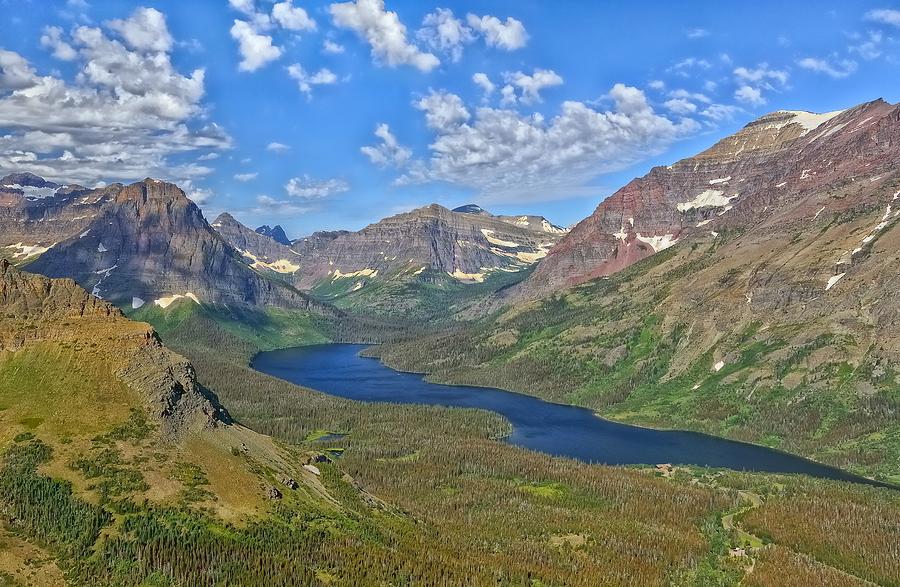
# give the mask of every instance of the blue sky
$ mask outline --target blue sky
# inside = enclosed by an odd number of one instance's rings
[[[596,2],[365,0],[337,2],[267,0],[173,1],[0,0],[4,34],[0,39],[0,172],[30,170],[50,178],[87,184],[138,179],[148,175],[178,181],[210,217],[226,209],[250,225],[281,223],[293,237],[320,229],[359,228],[382,217],[436,201],[450,207],[474,201],[497,213],[538,213],[566,226],[588,215],[605,196],[655,164],[665,164],[697,152],[764,113],[780,109],[831,111],[880,97],[895,103],[900,97],[900,4],[889,2]]]

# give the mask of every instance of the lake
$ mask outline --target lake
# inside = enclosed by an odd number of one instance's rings
[[[531,396],[490,388],[436,384],[425,381],[423,375],[398,372],[382,364],[380,360],[359,356],[365,345],[326,344],[265,352],[255,356],[252,365],[256,370],[311,389],[349,399],[368,402],[425,404],[452,407],[485,409],[502,415],[510,421],[514,430],[506,440],[511,444],[557,456],[571,457],[585,462],[611,465],[654,464],[667,463],[779,473],[798,473],[825,478],[882,485],[840,470],[772,449],[692,432],[657,430],[621,424],[600,418],[588,409],[548,402]]]

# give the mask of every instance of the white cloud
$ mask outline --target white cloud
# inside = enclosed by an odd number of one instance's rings
[[[286,0],[275,4],[272,9],[272,19],[285,29],[293,31],[314,31],[317,27],[316,23],[307,13],[302,7],[294,7],[291,0]]]
[[[344,46],[330,40],[326,39],[323,44],[323,52],[329,54],[341,54],[345,52]]]
[[[527,75],[522,72],[506,73],[504,76],[508,84],[519,89],[521,101],[526,104],[541,102],[540,92],[546,88],[561,85],[564,81],[557,73],[551,70],[535,69],[532,75]]]
[[[137,32],[148,26],[156,28],[160,38],[171,39],[163,17],[156,18],[139,9],[129,19],[114,21],[105,28],[78,26],[67,39],[60,32],[58,40],[67,44],[76,52],[75,69],[79,71],[75,82],[70,83],[55,75],[40,75],[21,55],[0,49],[0,126],[7,133],[0,137],[0,168],[27,171],[55,180],[92,185],[101,180],[133,180],[151,176],[177,181],[183,185],[213,171],[197,162],[173,164],[169,160],[172,155],[229,148],[232,141],[221,128],[205,120],[207,113],[203,103],[205,73],[202,68],[183,75],[172,66],[170,54],[154,47],[173,46],[170,40],[160,44],[147,40]],[[124,42],[114,37],[121,34]]]
[[[229,5],[236,10],[245,14],[249,16],[254,14],[256,10],[255,7],[254,0],[229,0]]]
[[[312,87],[316,85],[331,85],[337,82],[337,76],[327,68],[323,68],[311,75],[303,69],[303,68],[298,62],[288,67],[289,76],[297,81],[299,89],[309,97],[312,91]]]
[[[231,36],[239,43],[239,49],[242,59],[239,65],[239,70],[250,72],[256,71],[270,62],[278,59],[282,54],[282,49],[273,45],[273,40],[271,36],[259,33],[252,25],[245,21],[236,19],[230,31]]]
[[[253,180],[258,177],[258,172],[253,172],[247,173],[236,174],[233,176],[236,181],[243,182],[248,182]]]
[[[674,98],[665,102],[664,104],[667,109],[675,114],[681,115],[685,115],[693,113],[697,111],[697,107],[694,103],[682,98]]]
[[[709,70],[712,66],[708,60],[700,58],[690,57],[678,62],[666,70],[669,72],[677,74],[683,77],[687,77],[691,76],[690,70],[696,69],[703,70]]]
[[[307,175],[303,175],[305,176],[292,178],[285,186],[286,193],[291,197],[303,200],[314,200],[323,199],[341,193],[348,191],[350,187],[348,183],[341,179],[333,179],[320,180],[314,179]]]
[[[362,153],[368,157],[372,163],[381,166],[391,166],[400,167],[406,164],[412,155],[412,152],[407,148],[400,145],[396,138],[391,132],[387,124],[382,123],[376,129],[375,136],[382,141],[374,146],[365,146],[360,149]]]
[[[865,17],[867,20],[893,26],[900,27],[900,10],[890,9],[875,9],[866,13]]]
[[[789,78],[789,75],[787,71],[769,68],[768,64],[762,62],[757,68],[751,69],[744,67],[738,67],[733,72],[737,80],[740,82],[757,84],[761,83],[765,85],[772,80],[782,86],[786,85]]]
[[[406,29],[395,12],[385,11],[384,0],[357,0],[353,2],[335,3],[330,5],[330,10],[335,26],[352,30],[369,43],[373,57],[378,62],[393,67],[401,65],[411,65],[424,72],[429,72],[440,64],[439,59],[432,54],[423,52],[407,40]]]
[[[431,156],[428,162],[413,162],[399,183],[442,181],[477,190],[487,199],[497,201],[545,200],[584,192],[586,183],[600,174],[620,169],[659,151],[675,140],[697,130],[699,126],[696,121],[685,119],[677,123],[655,113],[640,90],[617,83],[607,96],[615,105],[610,111],[598,111],[581,102],[565,101],[558,115],[548,121],[538,113],[526,116],[510,109],[478,108],[472,120],[464,120],[460,113],[451,124],[432,124],[437,136],[430,146]],[[448,95],[443,94],[442,101],[449,102]]]
[[[119,33],[130,48],[139,51],[169,52],[173,44],[173,40],[168,30],[164,15],[156,9],[150,8],[137,8],[129,18],[124,20],[113,20],[108,23],[109,28]]]
[[[432,91],[429,95],[414,102],[414,106],[425,113],[426,121],[429,127],[443,131],[469,120],[471,116],[459,96],[443,91],[436,92]]]
[[[292,148],[288,145],[277,142],[272,142],[267,145],[266,150],[271,152],[278,153],[284,153],[290,150]]]
[[[10,51],[0,49],[0,90],[19,90],[28,88],[36,85],[37,81],[35,71],[30,65],[27,60],[17,53]]]
[[[850,60],[841,60],[834,63],[827,60],[809,57],[799,60],[797,63],[799,67],[812,71],[825,74],[835,79],[840,79],[848,77],[857,70],[857,62]]]
[[[495,85],[484,72],[478,72],[473,75],[472,80],[477,85],[483,90],[485,98],[491,96],[495,90]]]
[[[41,46],[52,50],[54,58],[64,61],[74,61],[77,57],[77,53],[73,47],[62,39],[63,32],[60,27],[52,26],[44,27],[43,33],[40,39]]]
[[[685,34],[688,39],[698,39],[702,38],[707,37],[711,34],[707,29],[699,28],[694,28],[686,31]]]
[[[457,62],[461,59],[464,45],[470,43],[475,40],[475,36],[471,28],[467,27],[460,19],[456,18],[451,10],[443,8],[438,8],[423,19],[423,27],[415,34],[419,40],[435,50],[441,51],[449,55],[453,62]]]
[[[313,209],[311,205],[301,205],[292,200],[279,200],[267,195],[257,195],[256,200],[257,206],[250,211],[254,214],[267,215],[276,214],[280,216],[289,216],[308,212]]]
[[[198,161],[209,161],[218,159],[221,155],[217,152],[210,152],[198,157]]]
[[[765,104],[766,100],[762,95],[761,91],[757,88],[752,87],[748,85],[741,86],[735,91],[734,98],[740,102],[748,104],[752,106],[759,106]]]
[[[700,115],[716,123],[731,120],[735,114],[741,111],[740,108],[732,105],[712,104],[702,110]]]
[[[664,90],[666,86],[665,82],[661,80],[653,80],[648,83],[648,87],[655,90],[660,91]]]
[[[883,36],[881,32],[869,31],[864,39],[857,36],[858,44],[848,46],[848,52],[859,55],[863,60],[871,60],[876,59],[882,55],[881,45],[883,40]]]
[[[681,99],[708,104],[713,101],[707,96],[701,93],[690,92],[684,89],[675,89],[668,93],[669,97],[675,99]]]
[[[480,16],[471,13],[467,15],[468,25],[483,36],[487,45],[493,47],[498,47],[507,51],[512,51],[524,47],[527,43],[529,36],[523,24],[514,18],[508,16],[505,23],[496,17],[488,15]]]

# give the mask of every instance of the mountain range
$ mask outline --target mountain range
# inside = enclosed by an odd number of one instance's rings
[[[349,401],[300,387],[252,369],[259,351],[330,342],[382,343],[365,351],[391,366],[438,382],[502,388],[588,408],[608,419],[644,426],[703,432],[789,451],[889,484],[900,485],[900,277],[900,107],[878,100],[833,113],[779,111],[764,116],[693,157],[651,170],[601,202],[593,214],[568,230],[536,215],[495,215],[472,203],[452,209],[435,204],[386,218],[357,231],[323,231],[292,240],[278,225],[251,229],[227,212],[210,222],[177,185],[154,179],[89,188],[14,172],[0,182],[0,584],[183,585],[444,584],[895,584],[900,572],[895,548],[900,506],[893,489],[797,476],[705,469],[666,463],[623,469],[558,458],[496,441],[514,432],[507,421],[487,411]]]
[[[784,110],[765,115],[695,156],[651,170],[602,201],[593,214],[567,231],[538,216],[497,216],[472,203],[452,210],[435,204],[386,218],[357,231],[320,232],[291,241],[278,226],[252,230],[225,212],[210,224],[177,186],[153,179],[92,189],[50,182],[26,173],[0,179],[1,248],[13,262],[50,277],[70,277],[94,294],[165,328],[170,305],[227,316],[244,335],[263,325],[271,333],[302,323],[299,333],[326,341],[353,316],[374,316],[409,330],[417,320],[451,325],[450,334],[436,335],[412,327],[419,336],[381,349],[386,359],[407,369],[431,368],[434,378],[497,385],[589,406],[609,416],[653,426],[675,425],[777,446],[872,474],[898,461],[894,364],[898,362],[893,246],[900,193],[900,107],[879,100],[824,114]],[[870,447],[864,465],[856,451]]]

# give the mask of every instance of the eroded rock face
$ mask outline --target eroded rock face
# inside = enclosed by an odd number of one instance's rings
[[[900,107],[878,100],[843,111],[821,114],[783,110],[762,117],[702,153],[667,167],[655,167],[646,176],[634,180],[601,203],[593,214],[578,224],[541,262],[519,292],[528,297],[614,273],[691,235],[716,233],[730,229],[747,230],[778,215],[779,225],[801,222],[820,214],[831,214],[865,206],[881,205],[883,180],[900,162]],[[868,181],[855,188],[852,197],[837,197],[835,192],[860,179]]]
[[[95,359],[107,362],[123,383],[140,394],[148,411],[160,425],[164,438],[177,439],[193,430],[228,422],[230,418],[211,395],[197,383],[193,368],[185,358],[165,348],[150,325],[129,321],[113,304],[92,296],[70,279],[53,279],[20,271],[4,260],[0,260],[0,350],[15,351],[42,341],[64,341],[71,344],[90,344]]]
[[[560,237],[563,231],[544,221],[551,230],[545,230],[543,225],[532,217],[496,217],[484,212],[454,212],[436,204],[384,219],[357,232],[342,234],[325,239],[304,251],[300,251],[300,269],[296,283],[302,289],[309,289],[326,280],[353,274],[370,278],[376,272],[381,276],[394,276],[404,273],[413,274],[426,270],[443,273],[463,281],[479,281],[492,271],[515,271],[522,270],[542,257]]]
[[[174,296],[191,297],[203,303],[240,304],[259,306],[271,305],[289,308],[310,309],[312,305],[309,299],[282,282],[266,278],[249,267],[240,254],[211,228],[196,205],[174,184],[147,179],[141,182],[117,188],[81,233],[70,235],[45,252],[28,266],[30,270],[52,277],[70,277],[93,293],[120,306],[132,305],[137,299],[145,303]]]

